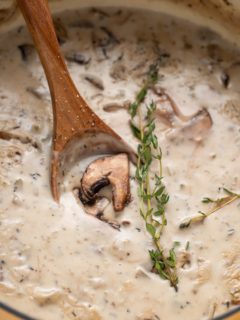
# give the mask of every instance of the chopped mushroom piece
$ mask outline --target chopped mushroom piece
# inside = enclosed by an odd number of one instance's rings
[[[87,75],[83,78],[96,88],[100,90],[104,90],[104,86],[103,81],[99,78],[95,76],[91,75]]]
[[[96,160],[89,165],[84,174],[81,181],[81,187],[80,198],[83,204],[91,204],[95,203],[96,199],[96,195],[100,189],[110,184],[112,186],[113,198],[113,205],[115,211],[121,211],[124,207],[128,201],[130,197],[129,174],[129,165],[128,156],[123,153],[117,155],[111,156],[107,156]]]
[[[122,103],[121,104],[116,102],[109,103],[103,106],[103,110],[106,112],[114,112],[122,109],[127,110],[129,109],[130,102],[128,101],[126,101]]]

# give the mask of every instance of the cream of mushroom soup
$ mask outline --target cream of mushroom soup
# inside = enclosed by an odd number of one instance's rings
[[[240,73],[239,50],[212,31],[164,14],[126,9],[102,9],[94,8],[60,13],[54,19],[59,41],[69,69],[76,85],[95,112],[136,149],[138,142],[130,131],[128,107],[141,87],[150,65],[159,62],[159,78],[152,96],[157,105],[155,117],[156,132],[162,153],[164,183],[170,197],[167,207],[167,226],[162,236],[162,242],[168,251],[175,242],[176,265],[179,282],[177,292],[164,280],[151,270],[151,263],[148,252],[153,246],[139,212],[137,188],[134,165],[130,163],[130,181],[131,199],[122,211],[114,212],[109,188],[101,193],[105,221],[99,220],[84,207],[75,192],[88,165],[99,157],[95,156],[84,158],[68,172],[63,181],[60,204],[55,203],[51,195],[49,180],[52,128],[52,115],[51,102],[47,84],[38,56],[26,28],[21,27],[0,36],[0,213],[0,301],[39,319],[58,320],[63,319],[98,320],[125,319],[134,320],[209,319],[224,312],[240,303],[240,244],[239,221],[240,199],[235,201],[212,214],[203,221],[183,229],[178,228],[182,221],[207,209],[209,204],[201,203],[204,197],[216,199],[224,196],[223,187],[240,194],[240,164],[239,160],[240,138]],[[114,221],[118,227],[114,227],[107,221]]]

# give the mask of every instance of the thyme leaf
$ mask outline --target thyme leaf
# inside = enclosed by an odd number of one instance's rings
[[[213,203],[214,201],[214,200],[208,197],[204,197],[202,200],[202,203]]]
[[[166,206],[169,200],[169,196],[163,182],[162,167],[162,152],[159,146],[157,137],[155,134],[155,128],[154,113],[156,109],[156,103],[153,101],[144,105],[144,103],[148,93],[148,89],[158,81],[158,70],[157,65],[151,65],[149,69],[148,75],[143,87],[138,93],[134,102],[130,105],[129,112],[131,116],[130,126],[134,136],[138,139],[139,143],[137,150],[138,159],[135,178],[138,183],[138,195],[140,199],[140,206],[139,210],[141,216],[145,222],[146,229],[153,241],[154,249],[149,250],[149,255],[152,262],[152,271],[158,274],[161,278],[169,281],[171,286],[177,291],[178,279],[176,269],[176,262],[175,245],[166,254],[161,242],[161,236],[167,224],[166,211]],[[158,165],[158,174],[153,174],[151,169],[153,161],[157,161]]]

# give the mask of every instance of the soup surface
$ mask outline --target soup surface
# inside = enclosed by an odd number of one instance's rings
[[[207,210],[211,204],[201,203],[204,197],[216,199],[225,196],[223,187],[240,194],[240,164],[239,160],[240,140],[240,76],[239,50],[223,40],[217,34],[184,21],[160,14],[133,10],[111,9],[90,9],[62,13],[55,18],[59,41],[75,84],[97,114],[135,148],[138,144],[129,127],[129,115],[127,108],[142,85],[150,65],[157,62],[159,66],[159,78],[153,98],[157,105],[157,110],[169,109],[169,103],[163,107],[161,92],[167,93],[190,122],[178,120],[170,123],[157,111],[155,117],[156,131],[163,154],[164,181],[170,197],[167,207],[167,225],[161,239],[166,251],[175,243],[179,283],[177,292],[164,280],[151,271],[151,263],[148,252],[153,246],[139,212],[135,168],[132,164],[130,169],[131,201],[122,212],[115,214],[111,202],[104,211],[120,225],[120,231],[85,213],[84,209],[72,190],[79,186],[81,177],[87,165],[96,157],[84,159],[71,169],[64,179],[60,204],[55,203],[51,195],[49,184],[49,170],[52,130],[52,113],[50,97],[45,76],[27,30],[22,27],[0,36],[0,191],[0,300],[38,319],[58,320],[62,319],[101,320],[120,319],[139,320],[208,319],[227,310],[240,302],[240,246],[239,219],[240,201],[235,201],[212,214],[201,223],[194,224],[184,229],[178,229],[182,219]],[[192,115],[205,107],[212,119],[211,127],[196,128]]]

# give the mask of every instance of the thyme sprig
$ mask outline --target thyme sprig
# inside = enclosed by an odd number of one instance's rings
[[[223,188],[223,190],[227,195],[223,197],[217,199],[213,199],[208,197],[206,197],[202,199],[202,203],[207,204],[211,203],[213,205],[212,206],[209,211],[205,212],[199,211],[197,215],[184,219],[179,226],[180,229],[186,228],[190,226],[190,225],[194,223],[201,222],[207,218],[209,216],[222,208],[238,199],[240,199],[240,194],[235,193],[225,188]]]
[[[167,223],[166,214],[166,206],[169,200],[169,196],[163,183],[162,152],[159,146],[157,137],[154,132],[155,130],[155,124],[153,115],[156,109],[156,102],[152,102],[144,105],[144,110],[142,109],[149,88],[157,82],[158,78],[158,71],[156,66],[151,66],[147,78],[142,88],[138,93],[135,100],[130,106],[129,110],[131,117],[130,125],[134,135],[139,141],[137,152],[138,158],[135,178],[138,183],[138,195],[140,199],[140,214],[145,222],[145,226],[152,239],[155,248],[148,251],[152,262],[152,271],[158,274],[161,278],[169,281],[171,286],[177,291],[178,278],[176,271],[176,256],[174,248],[170,249],[167,256],[161,242],[161,236]],[[158,162],[158,174],[153,174],[151,169],[154,160]]]

